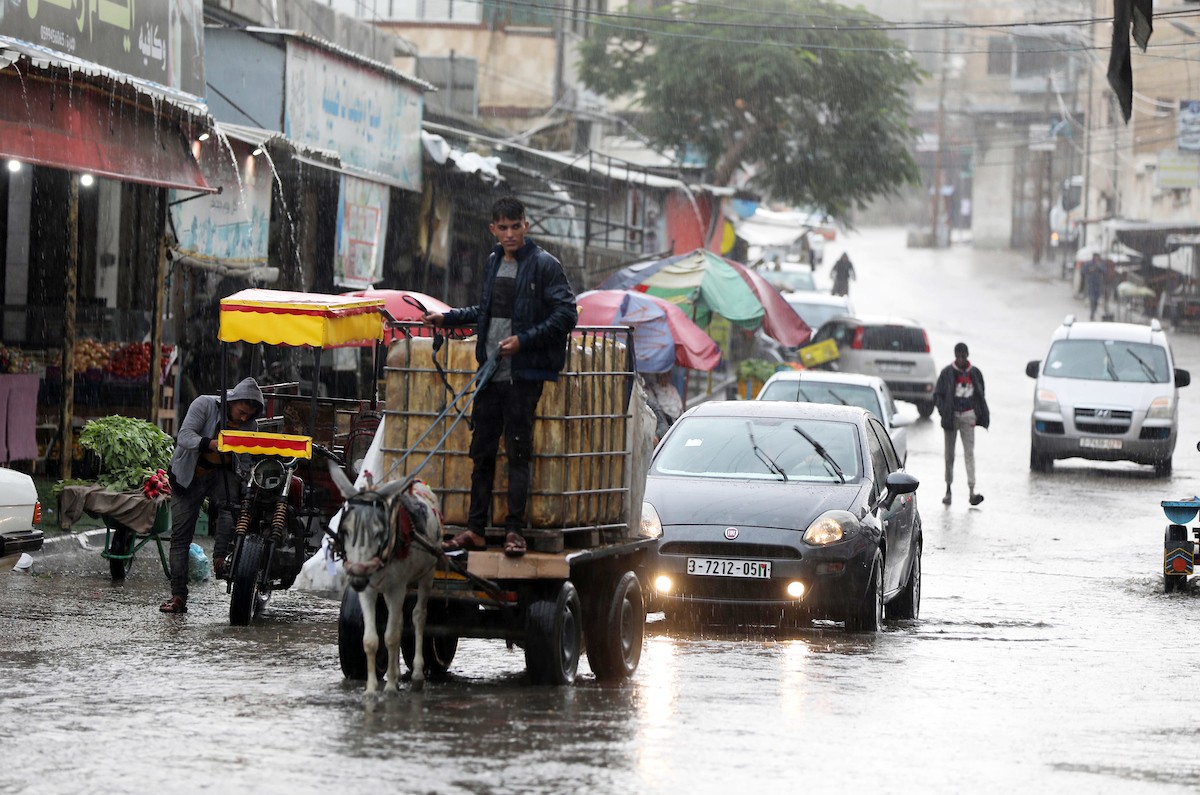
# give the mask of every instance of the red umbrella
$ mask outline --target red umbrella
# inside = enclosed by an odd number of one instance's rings
[[[673,340],[675,364],[689,368],[706,371],[711,370],[719,363],[721,352],[716,343],[684,313],[681,308],[665,299],[649,294],[631,290],[594,290],[583,293],[577,297],[581,325],[592,325],[627,324],[629,320],[642,316],[647,323],[652,322],[652,313],[637,313],[638,305],[650,304],[665,315],[667,328]]]
[[[382,299],[388,312],[398,321],[419,322],[423,319],[423,312],[419,307],[405,300],[406,297],[420,305],[430,312],[445,313],[453,308],[439,299],[420,292],[395,289],[369,289],[342,293],[348,296]],[[428,327],[410,327],[410,333],[414,336],[431,336],[432,330]],[[385,333],[385,342],[389,343],[397,336],[403,336],[398,330],[388,329]],[[446,331],[455,336],[468,336],[474,329],[450,329]]]

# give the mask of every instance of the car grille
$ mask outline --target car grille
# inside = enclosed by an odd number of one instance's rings
[[[791,601],[784,591],[784,584],[778,580],[737,580],[726,578],[685,576],[679,586],[679,596],[686,598],[718,600],[728,602],[738,601],[759,602]]]
[[[1124,410],[1085,408],[1075,408],[1075,425],[1077,430],[1081,432],[1102,435],[1122,435],[1127,432],[1131,424],[1132,416],[1132,411]]]
[[[729,542],[714,543],[706,542],[668,542],[659,546],[659,554],[683,556],[759,559],[800,559],[802,556],[798,550],[792,547],[782,545],[752,544]]]

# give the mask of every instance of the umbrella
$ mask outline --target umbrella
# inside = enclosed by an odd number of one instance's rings
[[[395,289],[369,289],[342,293],[347,296],[382,299],[387,310],[396,321],[421,322],[423,315],[422,310],[407,301],[406,297],[421,304],[430,312],[446,313],[453,308],[439,299],[420,292]],[[413,327],[408,330],[414,336],[431,336],[432,329],[428,327]],[[403,336],[402,332],[388,328],[385,332],[385,342],[389,343],[396,337]],[[446,331],[453,336],[467,336],[474,331],[470,329],[450,329]]]
[[[660,260],[637,263],[620,270],[600,285],[599,289],[635,289],[653,294],[690,307],[697,322],[703,325],[711,312],[717,314],[735,324],[748,329],[763,327],[764,332],[783,344],[793,346],[805,343],[811,332],[785,300],[759,276],[757,282],[747,269],[704,249],[698,249],[689,253]]]
[[[633,329],[637,362],[636,369],[640,372],[666,372],[675,364],[698,370],[711,370],[718,364],[721,353],[715,342],[688,318],[680,308],[670,302],[653,295],[627,290],[592,290],[577,296],[580,325],[630,325]]]

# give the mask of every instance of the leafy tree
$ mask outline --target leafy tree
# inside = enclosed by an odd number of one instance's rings
[[[653,12],[592,18],[597,35],[581,46],[580,78],[593,90],[610,97],[633,95],[642,113],[638,127],[659,145],[703,155],[715,184],[728,185],[740,166],[755,172],[751,184],[775,199],[822,208],[835,216],[878,195],[891,193],[919,177],[910,149],[917,133],[910,123],[909,87],[923,74],[903,45],[889,39],[879,19],[862,10],[819,0],[753,0],[740,0],[737,8],[713,0],[673,4]]]

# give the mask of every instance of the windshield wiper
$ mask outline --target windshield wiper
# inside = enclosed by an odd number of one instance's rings
[[[847,481],[846,480],[842,470],[836,461],[826,450],[826,449],[809,434],[797,425],[793,425],[793,429],[810,443],[815,450],[832,470],[843,484]]]
[[[1105,365],[1106,369],[1112,381],[1119,381],[1120,379],[1111,358],[1106,353],[1105,360]]]
[[[788,476],[781,466],[771,458],[757,443],[754,436],[751,422],[747,420],[746,424],[751,445],[753,451],[758,458],[769,470],[778,475],[784,482],[788,481]]]
[[[831,396],[838,400],[841,404],[846,406],[850,405],[846,400],[835,391],[833,389],[829,389],[828,392]]]
[[[805,402],[813,402],[804,390],[798,387],[798,396]]]
[[[1153,382],[1158,377],[1155,369],[1139,356],[1130,348],[1128,346],[1123,350],[1136,360],[1146,374],[1149,381]]]

